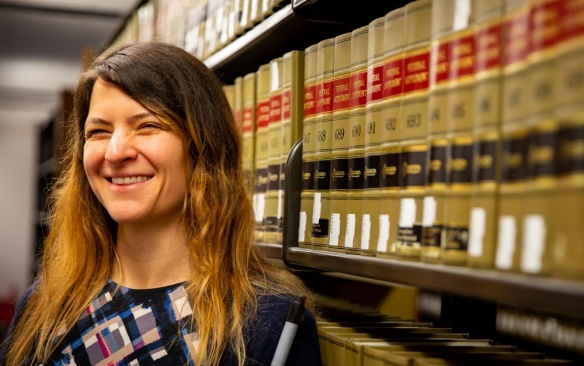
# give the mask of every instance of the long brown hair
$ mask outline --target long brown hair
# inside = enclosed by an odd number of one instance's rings
[[[189,165],[188,188],[184,203],[183,218],[192,262],[197,266],[186,286],[193,310],[193,317],[200,339],[197,355],[191,355],[196,363],[217,364],[225,348],[231,348],[238,357],[240,366],[245,363],[245,344],[243,328],[257,310],[258,294],[299,294],[308,292],[302,283],[288,271],[265,260],[257,253],[253,244],[254,217],[252,207],[241,169],[242,147],[240,132],[219,81],[205,65],[182,49],[168,44],[152,42],[120,47],[108,50],[95,60],[82,76],[74,93],[74,114],[65,126],[68,138],[62,172],[52,191],[51,228],[46,240],[38,282],[11,338],[7,365],[19,365],[31,355],[39,362],[46,361],[58,345],[59,336],[69,331],[84,309],[103,287],[110,275],[115,261],[116,225],[92,192],[85,175],[83,164],[84,127],[94,84],[98,78],[115,85],[152,112],[161,120],[172,125],[177,133],[183,137]]]

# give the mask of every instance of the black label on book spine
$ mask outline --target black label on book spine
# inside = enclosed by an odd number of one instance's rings
[[[348,189],[353,190],[364,189],[364,177],[365,157],[353,157],[349,158],[348,183]]]
[[[331,165],[331,189],[338,190],[347,190],[348,186],[348,163],[349,163],[348,159],[333,159]]]
[[[324,219],[320,218],[318,224],[314,224],[312,225],[312,229],[311,236],[317,238],[324,238],[328,237],[329,231],[329,221],[328,219]]]
[[[446,166],[448,150],[448,146],[432,146],[430,150],[429,162],[428,173],[428,182],[430,185],[440,183],[446,183]]]
[[[331,160],[318,160],[315,165],[315,190],[330,190],[331,184],[330,180],[331,164]]]
[[[393,188],[400,188],[400,154],[396,152],[394,153],[383,154],[380,158],[381,173],[380,182],[380,187]]]
[[[559,151],[558,168],[560,175],[566,175],[580,173],[584,172],[584,124],[576,126],[567,126],[561,129],[559,133]]]
[[[310,190],[314,189],[314,181],[313,176],[314,166],[314,162],[312,161],[303,161],[302,164],[302,183],[301,188],[303,191]]]
[[[280,164],[276,165],[272,165],[268,166],[268,179],[267,190],[271,191],[274,190],[279,190],[280,180]]]
[[[555,176],[558,165],[557,162],[556,146],[558,139],[558,135],[557,131],[542,131],[533,133],[529,138],[529,141],[527,165],[527,172],[526,174],[528,178],[534,178],[546,176]]]
[[[476,175],[473,181],[476,182],[482,182],[495,181],[496,175],[497,141],[487,140],[489,141],[477,141],[475,160],[474,160]]]
[[[473,144],[453,144],[451,152],[451,158],[448,165],[449,173],[449,183],[471,183],[472,177],[472,168]]]
[[[412,187],[424,187],[426,184],[426,178],[427,174],[426,170],[427,158],[427,150],[422,151],[416,151],[402,152],[401,157],[402,158],[401,165],[401,187],[405,188]]]
[[[413,225],[413,227],[398,227],[398,240],[402,245],[411,246],[415,245],[420,246],[422,241],[422,234],[423,230],[421,225]]]
[[[429,227],[423,227],[423,240],[422,245],[425,247],[441,247],[443,229],[443,225],[436,225]]]
[[[526,163],[525,159],[527,152],[527,139],[524,137],[512,137],[503,139],[502,153],[501,182],[505,183],[523,180],[525,178],[526,170]]]
[[[466,251],[468,246],[469,233],[467,227],[447,227],[445,232],[446,236],[445,241],[445,249],[451,250],[455,250]]]
[[[380,187],[380,155],[365,156],[364,181],[364,187],[367,189],[374,189]]]
[[[278,217],[274,216],[268,216],[264,218],[263,223],[263,227],[264,231],[269,232],[277,232],[278,230]]]
[[[262,168],[257,170],[256,169],[255,184],[255,192],[259,193],[266,192],[268,180],[268,169],[266,168]]]

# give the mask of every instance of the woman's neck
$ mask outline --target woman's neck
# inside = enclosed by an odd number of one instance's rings
[[[112,280],[119,284],[132,289],[144,289],[161,287],[185,281],[190,277],[191,267],[190,255],[182,226],[178,224],[173,226],[140,228],[122,225],[118,227],[116,251],[120,263],[113,263]]]

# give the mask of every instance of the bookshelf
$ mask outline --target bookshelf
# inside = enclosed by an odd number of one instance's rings
[[[584,282],[515,272],[384,258],[364,256],[298,247],[298,219],[300,194],[302,142],[298,142],[290,151],[285,176],[294,178],[286,180],[284,208],[284,244],[257,243],[256,248],[266,257],[280,260],[291,268],[303,271],[310,270],[326,274],[338,274],[366,282],[375,281],[412,286],[430,294],[430,301],[440,309],[435,315],[447,324],[466,325],[471,332],[483,336],[499,338],[496,328],[497,317],[520,321],[505,309],[516,309],[535,316],[530,321],[534,323],[554,322],[558,319],[569,319],[580,325],[584,319]],[[327,37],[340,34],[348,28],[354,29],[366,23],[348,24],[345,18],[338,22],[322,22],[322,9],[333,6],[325,1],[292,1],[250,31],[204,61],[222,80],[228,83],[234,78],[256,70],[261,65],[291,49],[303,49]],[[562,332],[558,329],[552,336],[534,325],[532,330],[510,330],[513,339],[529,339],[536,347],[553,346],[580,360],[584,358],[584,354],[580,346],[565,346],[553,340]],[[309,3],[318,3],[315,13],[311,16]],[[483,321],[478,326],[473,319],[473,310],[475,317],[482,317]],[[300,12],[295,6],[307,6]],[[391,4],[395,9],[404,4]],[[321,31],[315,37],[315,29]],[[377,11],[371,14],[383,14]]]

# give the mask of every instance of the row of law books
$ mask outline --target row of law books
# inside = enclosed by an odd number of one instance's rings
[[[283,5],[284,1],[280,0],[148,0],[141,4],[132,15],[116,39],[116,43],[131,43],[155,40],[169,42],[185,49],[202,60],[206,58],[227,45],[262,21]]]
[[[584,212],[584,0],[415,0],[354,30],[322,41],[296,52],[298,63],[279,77],[278,59],[235,81],[235,96],[246,94],[240,85],[245,78],[256,78],[255,104],[248,97],[246,107],[237,101],[234,111],[248,121],[243,134],[251,133],[247,171],[254,177],[253,190],[260,241],[275,242],[272,233],[281,222],[283,185],[279,184],[285,156],[295,135],[303,137],[302,168],[298,244],[303,247],[362,255],[489,268],[519,272],[575,278],[584,277],[584,248],[579,244],[584,236],[584,225],[579,224]],[[281,128],[283,99],[278,100],[280,80],[303,74],[290,100],[292,136]]]
[[[323,309],[317,323],[322,366],[390,366],[471,365],[475,366],[510,365],[518,366],[541,365],[577,365],[576,361],[546,357],[545,353],[522,349],[513,345],[501,344],[491,339],[471,339],[468,333],[455,332],[451,328],[435,327],[431,322],[422,322],[385,315],[368,308],[334,299],[317,297],[317,302]]]

